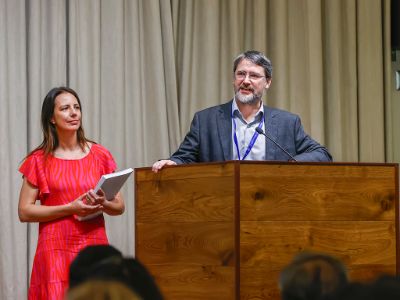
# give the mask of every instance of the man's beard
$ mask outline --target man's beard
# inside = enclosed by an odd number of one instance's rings
[[[253,93],[248,95],[244,95],[240,93],[240,87],[237,92],[235,94],[235,98],[239,101],[244,104],[254,104],[261,100],[262,96],[262,92],[259,94],[255,93],[253,89],[252,91]]]

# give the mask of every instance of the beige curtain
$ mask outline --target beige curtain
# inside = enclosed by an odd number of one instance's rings
[[[299,113],[307,131],[315,138],[328,146],[336,161],[385,161],[384,114],[384,67],[382,6],[384,2],[373,0],[358,1],[338,0],[331,1],[305,0],[246,1],[242,0],[220,1],[174,0],[174,20],[176,36],[176,54],[178,67],[179,99],[181,134],[187,133],[189,121],[196,110],[227,101],[233,96],[232,83],[232,61],[237,54],[246,49],[256,49],[264,52],[271,58],[274,68],[272,85],[265,99],[266,104]]]
[[[2,199],[0,203],[2,233],[0,237],[0,299],[23,299],[26,295],[37,236],[37,224],[20,224],[17,214],[18,193],[22,180],[17,168],[26,153],[41,141],[40,108],[46,92],[53,86],[68,85],[77,90],[82,102],[86,135],[110,149],[120,168],[149,166],[155,159],[168,157],[176,148],[187,131],[194,112],[200,109],[226,102],[233,96],[232,79],[232,61],[242,50],[253,49],[264,51],[274,64],[273,84],[264,100],[267,104],[299,114],[307,131],[330,149],[336,161],[356,161],[384,162],[392,150],[385,145],[385,123],[391,136],[396,132],[385,113],[387,109],[388,83],[386,76],[390,62],[388,39],[389,0],[161,0],[0,0],[0,168]],[[124,189],[127,211],[122,217],[107,217],[107,228],[110,242],[127,254],[134,254],[134,178]],[[390,139],[386,134],[386,141],[390,148]]]
[[[18,222],[17,210],[18,196],[21,179],[16,170],[21,159],[26,155],[28,147],[27,121],[27,113],[28,109],[26,103],[27,94],[26,75],[27,71],[26,58],[26,38],[25,1],[0,1],[0,178],[0,189],[1,193],[0,210],[0,226],[1,230],[0,239],[0,299],[24,299],[27,285],[29,235],[26,226]]]
[[[89,136],[107,147],[112,152],[121,168],[146,166],[158,158],[167,157],[172,150],[177,147],[180,137],[177,111],[176,78],[174,72],[175,65],[170,2],[164,1],[89,1],[71,0],[68,7],[69,13],[68,39],[69,85],[77,89],[84,102],[85,129]],[[128,211],[121,217],[106,218],[110,241],[125,252],[134,253],[134,224],[133,179],[124,192]]]

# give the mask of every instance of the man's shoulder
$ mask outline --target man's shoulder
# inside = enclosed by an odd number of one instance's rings
[[[288,118],[292,119],[293,118],[299,118],[299,116],[297,114],[281,109],[268,106],[264,105],[264,112],[267,117],[269,116],[272,117]]]

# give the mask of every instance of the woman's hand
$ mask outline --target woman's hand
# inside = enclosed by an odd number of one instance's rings
[[[121,194],[118,192],[114,199],[107,200],[104,191],[100,189],[96,194],[91,188],[86,194],[82,195],[70,204],[73,208],[75,214],[82,217],[96,212],[101,211],[109,215],[119,215],[123,213],[125,209],[124,201]]]
[[[89,205],[99,205],[97,204],[103,205],[106,201],[105,194],[103,190],[101,188],[96,194],[92,189],[87,192],[84,202]]]
[[[123,213],[125,209],[124,201],[122,197],[121,193],[117,193],[114,199],[107,200],[104,192],[101,188],[96,194],[92,189],[88,191],[84,199],[84,203],[90,206],[98,207],[98,209],[110,215],[119,215]]]
[[[76,215],[82,217],[95,213],[99,211],[102,211],[103,208],[101,204],[94,201],[92,196],[88,192],[80,196],[72,202],[70,204],[71,211]]]
[[[125,210],[125,203],[121,193],[117,193],[113,199],[106,200],[104,196],[104,191],[100,190],[103,196],[104,201],[101,203],[103,212],[104,212],[109,215],[114,216],[121,215]],[[97,200],[100,201],[101,198]]]

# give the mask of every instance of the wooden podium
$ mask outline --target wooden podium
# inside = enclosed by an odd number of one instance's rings
[[[309,250],[331,254],[342,260],[348,268],[352,280],[370,280],[383,273],[399,274],[399,211],[398,164],[310,163],[246,162],[231,161],[222,163],[196,164],[165,168],[158,174],[152,173],[150,168],[135,169],[136,226],[135,231],[136,257],[146,265],[155,278],[166,299],[279,299],[278,278],[280,270],[300,251]]]

